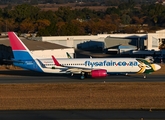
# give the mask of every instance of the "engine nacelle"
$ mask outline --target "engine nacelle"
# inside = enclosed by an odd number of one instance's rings
[[[96,70],[92,70],[91,73],[91,77],[93,78],[106,77],[107,75],[107,71],[104,69],[98,69]]]

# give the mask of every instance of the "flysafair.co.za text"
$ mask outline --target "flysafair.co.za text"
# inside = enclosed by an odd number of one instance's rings
[[[130,62],[126,61],[128,62],[124,61],[115,62],[111,60],[112,61],[108,61],[104,60],[105,61],[93,62],[89,61],[85,61],[85,66],[89,66],[93,67],[100,66],[138,66],[138,62],[136,61],[128,61]]]

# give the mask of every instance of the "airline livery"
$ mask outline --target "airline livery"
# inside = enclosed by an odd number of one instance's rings
[[[68,52],[66,52],[68,58],[71,59],[72,59],[72,58]]]
[[[73,75],[74,74],[79,74],[81,75],[81,79],[83,79],[88,76],[92,76],[90,77],[95,78],[105,77],[109,74],[114,73],[137,73],[148,74],[156,71],[160,69],[160,65],[152,63],[144,59],[134,58],[83,58],[77,58],[67,59],[69,58],[61,59],[56,59],[53,55],[49,57],[51,58],[49,59],[39,59],[34,56],[19,38],[14,32],[8,32],[8,34],[10,42],[14,56],[14,59],[12,60],[14,65],[25,69],[41,72],[48,73],[64,73]]]

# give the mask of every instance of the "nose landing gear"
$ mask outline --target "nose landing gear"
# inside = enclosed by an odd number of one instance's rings
[[[147,74],[144,74],[143,78],[145,78],[143,79],[147,78]]]

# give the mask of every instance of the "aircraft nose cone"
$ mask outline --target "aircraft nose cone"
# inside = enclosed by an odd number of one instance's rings
[[[161,67],[161,66],[157,64],[154,64],[154,71],[156,71],[162,68]]]

